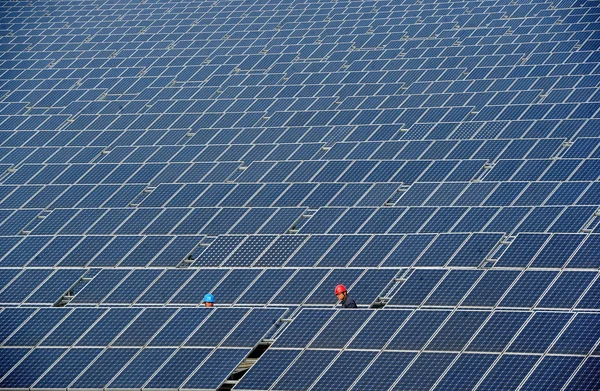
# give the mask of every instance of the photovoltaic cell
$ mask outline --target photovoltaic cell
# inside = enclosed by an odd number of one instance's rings
[[[508,270],[487,270],[485,273],[477,282],[461,303],[462,306],[471,307],[491,307],[495,306],[512,284],[516,278],[520,275],[520,271]]]
[[[579,370],[575,374],[573,379],[568,383],[567,390],[577,390],[579,389],[592,390],[600,384],[600,380],[596,374],[600,365],[600,359],[596,357],[588,357]]]
[[[496,359],[497,355],[487,354],[463,354],[453,363],[448,371],[437,385],[435,389],[446,390],[467,389],[471,389],[475,387],[481,378]]]
[[[317,265],[323,267],[339,267],[346,266],[354,256],[370,238],[366,235],[345,235],[340,238],[322,258]]]
[[[275,295],[294,273],[294,271],[289,269],[266,269],[255,282],[237,301],[238,304],[265,304],[269,302],[271,298]]]
[[[403,283],[400,289],[394,295],[389,304],[396,305],[417,306],[421,304],[444,276],[447,272],[446,270],[424,269],[417,269],[408,277],[407,281]]]
[[[415,264],[415,266],[423,267],[428,266],[444,266],[465,240],[468,235],[460,234],[453,234],[451,235],[440,235],[432,242],[427,250],[420,257]]]
[[[25,356],[31,349],[25,348],[12,348],[10,349],[0,349],[0,354],[1,358],[0,363],[0,375],[4,376],[7,372]]]
[[[394,387],[393,390],[412,389],[417,388],[422,389],[429,388],[434,385],[437,380],[455,357],[455,354],[449,353],[422,353],[401,377]]]
[[[526,267],[533,257],[546,241],[548,237],[547,235],[529,234],[520,234],[511,244],[507,250],[502,255],[495,265],[497,267]]]
[[[184,384],[184,388],[192,388],[205,389],[218,388],[223,381],[245,357],[249,353],[249,349],[217,349],[197,370],[191,378]]]
[[[552,287],[545,293],[543,297],[537,305],[538,308],[572,308],[585,290],[590,284],[596,275],[594,272],[588,272],[564,271],[552,285]]]
[[[249,270],[241,269],[233,269],[220,283],[212,292],[214,296],[219,298],[219,302],[226,303],[231,303],[235,302],[245,289],[252,284],[253,281],[258,277],[261,272],[261,269],[253,269]]]
[[[599,318],[599,314],[593,314],[579,313],[571,323],[567,327],[553,345],[550,352],[560,354],[576,354],[587,355],[600,337],[600,331],[595,325]]]
[[[580,300],[576,306],[576,308],[591,309],[598,309],[598,299],[600,296],[600,282],[597,278],[596,280],[588,289],[588,290]]]
[[[418,257],[427,247],[432,241],[434,239],[434,235],[406,235],[404,238],[388,256],[383,266],[411,266]]]
[[[411,362],[416,354],[411,352],[392,352],[384,351],[377,357],[361,377],[352,389],[365,391],[375,389],[388,389]]]
[[[487,321],[467,347],[466,351],[481,352],[502,352],[531,315],[525,312],[495,312]]]
[[[0,324],[0,342],[2,343],[27,319],[34,313],[35,309],[17,308],[5,308],[0,314],[0,320],[3,320]]]
[[[209,318],[202,323],[202,324],[186,342],[185,346],[193,346],[208,347],[217,345],[226,337],[247,314],[249,310],[242,308],[227,308],[214,311]]]
[[[532,374],[528,378],[523,385],[523,389],[526,390],[538,389],[542,387],[549,390],[553,389],[558,390],[569,380],[569,375],[575,371],[584,358],[580,357],[575,357],[546,356],[542,360],[536,367]]]
[[[113,343],[114,346],[130,346],[128,347],[138,346],[142,347],[146,345],[148,341],[175,312],[175,309],[169,308],[147,308],[141,315],[136,318],[134,322],[130,324],[127,328]]]
[[[8,373],[0,383],[0,387],[5,388],[23,388],[28,387],[39,377],[64,353],[65,349],[59,348],[49,348],[47,349],[34,349],[30,354]]]
[[[152,285],[136,302],[140,304],[151,304],[149,303],[160,304],[167,303],[174,294],[194,275],[194,270],[171,269],[164,272]]]
[[[550,285],[558,273],[550,271],[539,271],[531,270],[523,273],[506,294],[499,304],[500,307],[532,307]]]
[[[490,313],[482,311],[457,311],[450,316],[443,326],[431,341],[426,345],[426,350],[435,351],[461,351],[487,318]]]
[[[143,309],[133,308],[113,308],[106,312],[100,320],[94,324],[76,344],[76,346],[107,346],[119,335],[122,330],[134,320],[141,311]]]
[[[142,387],[145,382],[157,371],[162,364],[166,362],[173,353],[175,349],[169,348],[160,348],[156,349],[144,349],[133,359],[115,379],[111,381],[109,387],[116,388],[129,388]]]
[[[71,346],[106,312],[106,309],[94,308],[76,308],[75,310],[70,312],[67,317],[46,336],[41,343],[42,346]]]
[[[451,270],[424,303],[427,306],[456,306],[480,277],[482,273],[477,270]]]
[[[273,390],[286,390],[305,389],[313,383],[322,371],[318,370],[315,371],[314,368],[325,368],[336,356],[338,351],[332,350],[305,350],[293,364],[289,368],[273,387]]]
[[[85,348],[83,349],[73,349],[68,352],[56,362],[55,366],[35,383],[38,388],[67,388],[75,379],[103,350],[99,348]]]
[[[598,389],[597,315],[600,292],[598,252],[599,160],[596,6],[594,2],[427,2],[324,2],[306,4],[270,1],[211,5],[152,0],[143,4],[116,2],[96,8],[84,3],[4,3],[2,9],[2,78],[0,91],[0,266],[0,334],[0,388],[218,388],[248,350],[264,337],[277,339],[235,388],[257,389]],[[336,304],[332,289],[343,282],[362,309],[332,318]],[[300,305],[325,313],[323,320],[305,324]],[[269,314],[280,306],[289,307],[289,322],[273,323]],[[206,292],[216,295],[216,310],[200,308]],[[292,340],[290,332],[298,333],[298,345],[278,349],[278,341]],[[347,315],[348,333],[329,331]],[[191,337],[197,343],[211,342],[202,349],[180,347]],[[259,363],[272,352],[278,352],[268,366]],[[312,343],[332,348],[305,348]]]
[[[561,267],[565,265],[571,255],[585,238],[585,235],[569,234],[554,234],[549,240],[538,255],[535,258],[531,266],[534,267]]]
[[[185,348],[177,351],[167,362],[151,379],[146,386],[152,388],[168,388],[179,387],[185,380],[204,360],[210,353],[212,349]]]
[[[410,311],[405,311],[391,310],[389,311],[378,311],[371,317],[365,327],[354,337],[349,346],[349,348],[367,349],[381,349],[404,321],[411,313]]]
[[[600,245],[600,235],[589,235],[585,241],[578,250],[568,264],[568,268],[594,268],[599,264],[596,250]]]
[[[529,321],[522,331],[518,335],[516,339],[511,344],[508,349],[509,352],[536,353],[543,353],[549,347],[552,342],[560,333],[570,319],[572,315],[567,313],[536,313]]]
[[[305,236],[293,236],[283,235],[278,237],[264,253],[260,257],[256,262],[255,266],[281,266],[297,248],[302,245],[302,244],[306,238]]]
[[[0,294],[0,303],[20,303],[39,285],[49,277],[52,272],[51,270],[43,269],[28,269],[23,272],[6,287]]]
[[[509,387],[513,388],[518,386],[538,360],[539,356],[527,355],[503,355],[492,367],[480,384],[478,388],[486,390],[490,390],[497,389],[497,387]]]
[[[347,390],[372,360],[376,353],[372,351],[344,351],[335,361],[332,365],[315,384],[311,389],[318,390]]]
[[[269,330],[273,328],[285,311],[281,309],[264,309],[251,311],[244,319],[242,323],[223,341],[222,346],[227,347],[254,347]]]
[[[328,310],[304,310],[299,314],[296,322],[285,330],[281,337],[280,336],[274,344],[275,347],[289,348],[298,347],[304,347],[313,339],[316,330],[320,330],[334,314],[334,311]]]
[[[53,308],[43,308],[38,311],[2,344],[5,346],[36,346],[44,336],[66,316],[70,311],[63,308],[59,309]]]
[[[356,332],[367,320],[371,315],[371,311],[342,311],[344,310],[338,312],[320,332],[310,345],[309,348],[319,348],[340,349],[345,346]],[[344,332],[340,332],[343,328]]]
[[[106,304],[129,303],[133,303],[137,297],[139,297],[148,286],[159,277],[162,272],[161,270],[154,270],[135,270],[122,281],[102,302]]]
[[[270,349],[263,354],[257,363],[252,367],[252,371],[247,373],[235,387],[241,390],[257,390],[268,389],[277,379],[280,373],[283,373],[290,364],[298,355],[302,351],[298,350],[286,350]]]
[[[387,346],[386,349],[395,350],[421,350],[432,335],[433,336],[438,328],[442,324],[449,314],[447,311],[420,311],[414,313],[404,324]]]
[[[150,346],[180,346],[194,331],[215,309],[201,308],[181,308],[171,319],[151,340],[148,344]]]

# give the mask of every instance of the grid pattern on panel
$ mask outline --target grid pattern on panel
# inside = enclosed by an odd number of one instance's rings
[[[208,1],[154,0],[18,1],[0,3],[0,389],[181,389],[288,390],[563,390],[598,389],[600,292],[600,8],[596,0],[493,0],[485,1],[343,0],[339,1],[241,0]],[[332,290],[341,283],[359,308],[342,310]],[[206,293],[215,296],[215,308],[203,308]]]

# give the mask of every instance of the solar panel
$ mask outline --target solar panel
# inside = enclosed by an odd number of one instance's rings
[[[284,374],[273,387],[274,390],[282,390],[301,389],[311,385],[316,378],[320,375],[320,371],[315,371],[314,366],[322,368],[327,367],[332,360],[336,357],[338,351],[332,350],[305,350],[287,370]]]
[[[318,2],[133,0],[129,2],[4,2],[0,10],[0,387],[14,389],[240,389],[244,390],[535,389],[598,389],[599,233],[600,97],[598,71],[597,2],[489,1],[324,1]],[[340,309],[332,288],[343,283],[359,310]],[[202,308],[206,293],[215,295],[215,309]]]
[[[299,350],[289,350],[269,349],[252,368],[252,372],[248,372],[236,386],[239,390],[255,390],[268,389],[277,379],[281,373],[285,370],[301,351]]]
[[[141,351],[110,383],[111,387],[119,388],[132,387],[142,387],[145,383],[159,368],[163,364],[171,357],[174,352],[175,348],[160,348],[156,349],[146,349]]]

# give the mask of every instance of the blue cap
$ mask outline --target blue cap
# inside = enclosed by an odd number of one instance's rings
[[[214,303],[214,297],[213,295],[209,293],[210,294],[206,294],[203,299],[203,302]]]

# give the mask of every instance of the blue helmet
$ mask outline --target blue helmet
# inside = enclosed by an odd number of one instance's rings
[[[205,295],[203,299],[203,302],[214,303],[215,300],[213,295],[209,293]]]

